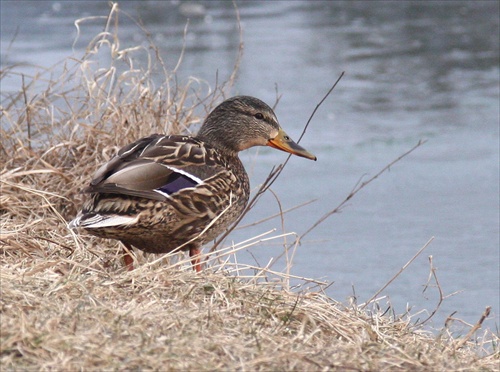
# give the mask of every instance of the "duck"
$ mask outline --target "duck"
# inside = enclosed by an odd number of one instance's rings
[[[129,270],[133,270],[133,247],[148,253],[167,253],[177,251],[188,251],[193,269],[199,273],[202,269],[200,258],[203,245],[213,240],[232,225],[244,211],[250,197],[250,184],[248,175],[238,156],[239,152],[255,146],[266,146],[316,161],[315,156],[292,140],[281,127],[272,108],[259,99],[249,96],[235,96],[222,102],[209,113],[196,136],[173,134],[154,134],[140,139],[121,148],[118,153],[96,171],[89,184],[83,191],[87,198],[78,214],[67,226],[71,229],[80,229],[89,234],[103,238],[119,240],[123,245],[123,259]]]

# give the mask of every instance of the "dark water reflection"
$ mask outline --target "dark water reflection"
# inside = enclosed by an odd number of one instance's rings
[[[431,236],[437,237],[428,250],[386,291],[400,313],[407,302],[419,309],[432,309],[436,302],[436,291],[421,295],[429,270],[427,255],[433,255],[444,292],[465,291],[446,300],[436,320],[438,328],[446,316],[457,309],[459,316],[473,323],[488,304],[496,314],[490,324],[498,323],[499,289],[499,3],[494,1],[392,2],[312,1],[240,2],[245,51],[234,92],[253,95],[273,104],[277,85],[282,98],[276,112],[288,133],[297,138],[315,105],[343,70],[346,76],[315,117],[302,143],[319,157],[317,164],[294,158],[273,188],[285,209],[317,197],[319,201],[285,217],[285,228],[300,234],[325,213],[340,203],[362,176],[369,177],[421,139],[429,139],[428,143],[361,192],[341,214],[332,217],[308,235],[296,253],[294,274],[336,281],[328,293],[340,301],[351,295],[353,284],[360,302],[366,300],[390,278]],[[193,3],[180,2],[126,1],[119,7],[136,20],[140,18],[161,50],[169,68],[175,67],[182,49],[186,14],[191,18],[185,41],[186,54],[178,73],[180,81],[194,75],[215,86],[216,72],[222,82],[232,73],[239,39],[232,2],[216,1]],[[31,63],[47,66],[70,54],[76,32],[73,23],[75,19],[91,15],[107,15],[108,2],[24,2],[1,2],[2,64]],[[243,155],[255,186],[264,179],[270,167],[284,159],[284,155],[261,148],[257,159],[254,151]],[[133,22],[123,13],[120,28],[121,43],[132,46],[143,41]],[[251,222],[277,212],[278,204],[269,194],[244,222]],[[102,27],[102,19],[82,25],[82,34],[75,47],[77,55]],[[281,225],[275,220],[232,235],[236,242]],[[252,249],[252,254],[263,264],[280,251],[280,247],[267,244]],[[15,79],[5,79],[1,90],[18,89]],[[240,261],[252,262],[252,256],[242,254]]]

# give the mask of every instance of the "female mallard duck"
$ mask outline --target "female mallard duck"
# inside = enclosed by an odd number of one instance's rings
[[[209,114],[196,137],[177,135],[167,135],[153,134],[124,147],[107,163],[97,170],[89,186],[83,191],[91,195],[79,215],[69,224],[70,228],[80,227],[95,236],[120,240],[130,252],[132,246],[149,253],[165,253],[177,250],[189,251],[195,271],[201,271],[199,259],[200,247],[207,242],[214,239],[239,217],[248,202],[250,190],[248,176],[238,156],[238,152],[258,145],[272,147],[316,161],[316,157],[290,139],[281,128],[273,111],[267,104],[255,98],[247,96],[237,96],[224,101]],[[132,259],[125,250],[125,264],[132,269]]]

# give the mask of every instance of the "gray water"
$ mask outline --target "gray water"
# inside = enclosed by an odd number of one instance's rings
[[[439,297],[434,287],[422,293],[429,274],[428,258],[431,254],[444,295],[459,292],[445,300],[432,324],[439,328],[448,314],[475,323],[488,304],[494,308],[486,326],[494,329],[498,323],[500,282],[499,273],[499,5],[498,1],[416,2],[270,1],[238,3],[245,47],[236,85],[231,93],[253,95],[273,105],[277,88],[282,97],[275,112],[290,136],[298,138],[310,114],[343,70],[346,75],[314,117],[301,144],[319,157],[316,163],[293,157],[273,187],[284,210],[313,199],[318,201],[285,215],[285,230],[301,234],[323,215],[338,205],[358,182],[366,180],[422,139],[428,142],[357,194],[340,213],[332,216],[306,236],[296,252],[292,274],[334,282],[327,294],[342,302],[355,292],[359,304],[366,301],[383,285],[432,237],[436,239],[384,292],[399,314],[411,305],[413,314],[422,309],[433,310]],[[180,82],[192,75],[206,80],[211,86],[230,77],[240,39],[232,2],[220,1],[190,3],[180,2],[126,1],[119,6],[135,19],[141,19],[156,41],[168,66],[174,68],[182,48],[186,15],[190,16],[184,60],[178,73]],[[1,2],[1,47],[2,67],[16,63],[48,66],[74,53],[81,56],[88,38],[103,30],[103,20],[89,23],[72,50],[76,34],[74,20],[85,16],[109,14],[108,2]],[[272,166],[284,161],[287,155],[266,148],[241,154],[255,187],[263,181]],[[264,264],[281,252],[280,240],[253,247],[239,256],[238,261]],[[278,202],[268,193],[243,221],[243,225],[279,212]],[[274,220],[231,234],[235,243],[276,227],[281,233],[281,220]],[[124,15],[120,19],[121,42],[135,45],[138,31],[133,22]],[[19,81],[7,77],[2,84],[2,93],[19,90]]]

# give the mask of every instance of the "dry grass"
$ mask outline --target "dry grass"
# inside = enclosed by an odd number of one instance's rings
[[[0,370],[86,370],[109,369],[208,370],[499,370],[498,338],[488,331],[474,342],[467,339],[455,340],[445,330],[437,337],[411,326],[409,317],[388,317],[375,310],[368,311],[354,305],[347,307],[325,296],[320,283],[309,281],[312,290],[290,291],[291,275],[273,272],[271,268],[257,268],[236,264],[234,253],[262,239],[258,236],[238,246],[226,247],[211,255],[208,269],[197,275],[178,257],[140,256],[141,265],[132,272],[126,272],[119,261],[118,243],[86,236],[78,237],[66,228],[66,222],[74,217],[82,201],[79,193],[99,164],[109,159],[120,146],[154,132],[189,132],[228,89],[232,81],[211,91],[207,85],[193,79],[179,86],[156,52],[155,47],[120,49],[115,20],[117,9],[112,9],[106,31],[93,39],[85,56],[81,60],[68,59],[45,73],[25,78],[20,94],[2,95],[0,199],[1,231],[0,240],[1,288],[0,313],[1,319]],[[163,85],[154,88],[152,76],[162,75]],[[16,73],[15,67],[2,71],[2,78]],[[57,79],[50,75],[55,70],[63,73]]]

